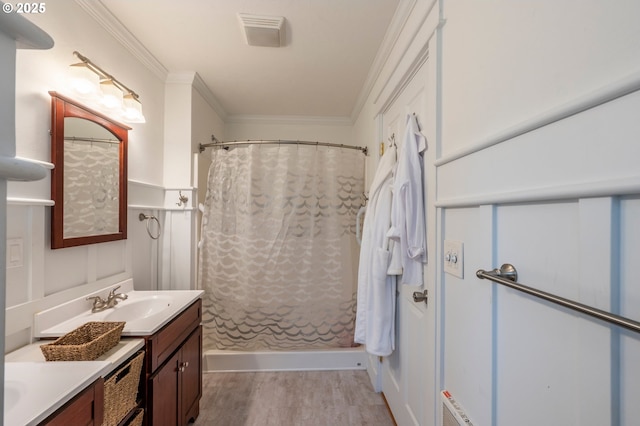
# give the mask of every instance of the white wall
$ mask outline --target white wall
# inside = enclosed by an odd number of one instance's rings
[[[208,143],[211,134],[224,135],[224,123],[216,110],[217,105],[211,94],[195,72],[169,76],[167,84],[167,97],[166,102],[167,112],[171,111],[171,120],[167,121],[165,151],[166,155],[165,168],[166,173],[165,184],[167,188],[165,195],[161,262],[162,274],[160,288],[165,289],[190,289],[196,286],[198,228],[200,216],[197,209],[199,197],[206,189],[206,174],[204,184],[200,188],[199,181],[202,175],[200,168],[208,168],[208,157],[199,153],[199,143]],[[180,194],[188,198],[186,204],[179,201]]]
[[[165,112],[170,119],[165,120],[165,136],[166,142],[164,146],[165,153],[163,166],[165,187],[186,188],[191,187],[191,127],[192,105],[192,87],[195,73],[182,73],[180,74],[169,74],[165,89]]]
[[[129,179],[162,184],[162,168],[157,167],[158,162],[162,163],[163,147],[164,93],[162,80],[148,70],[73,1],[63,1],[50,6],[46,13],[29,15],[28,19],[47,31],[55,41],[55,47],[46,51],[19,51],[17,59],[16,100],[16,125],[18,143],[17,152],[20,156],[50,162],[49,144],[50,110],[49,90],[70,94],[67,84],[68,65],[80,61],[71,53],[76,49],[140,94],[147,122],[143,124],[132,124],[133,130],[129,132]],[[49,182],[43,181],[31,190],[44,199],[49,196]]]
[[[206,187],[198,188],[199,177],[208,170],[208,156],[199,154],[199,144],[207,142],[211,134],[224,134],[224,123],[218,112],[217,105],[211,94],[194,71],[168,75],[165,87],[166,118],[164,128],[164,187],[152,185],[141,182],[129,182],[133,196],[140,204],[130,204],[130,220],[138,224],[134,241],[134,257],[140,257],[141,262],[134,263],[134,280],[137,288],[166,290],[195,288],[197,281],[197,248],[199,221],[197,206],[201,192],[203,198]],[[140,223],[137,216],[141,213],[155,216],[160,224],[159,238],[152,240],[146,228],[147,222]],[[157,225],[151,221],[150,228],[152,236],[158,236]],[[180,196],[188,197],[185,203],[180,201]]]
[[[640,34],[636,18],[638,3],[632,0],[626,0],[609,3],[574,0],[558,2],[514,2],[494,0],[488,2],[444,1],[444,17],[446,21],[443,39],[443,126],[444,154],[478,142],[503,130],[609,83],[627,76],[638,69],[638,38]]]
[[[191,151],[194,158],[193,163],[192,184],[195,188],[193,205],[196,209],[199,203],[203,203],[206,195],[208,171],[211,162],[210,149],[200,152],[199,145],[211,142],[211,135],[214,135],[221,140],[225,140],[225,123],[221,115],[225,114],[216,107],[215,100],[210,99],[212,95],[200,85],[196,75],[196,84],[192,96],[192,131]],[[197,271],[198,251],[197,246],[200,236],[202,214],[196,210],[195,215],[195,230],[192,244],[194,256],[192,264],[195,271],[195,279],[197,282]]]
[[[630,94],[615,98],[628,75],[640,83],[640,30],[634,17],[640,14],[638,2],[603,3],[598,1],[516,3],[507,1],[471,2],[445,1],[441,71],[442,154],[437,161],[437,201],[442,239],[464,241],[464,280],[441,272],[438,286],[442,328],[441,388],[450,390],[476,424],[489,425],[574,425],[633,424],[640,412],[630,401],[638,398],[640,369],[630,361],[640,350],[640,337],[475,277],[475,271],[512,263],[518,268],[519,282],[593,306],[638,319],[637,273],[624,261],[639,255],[640,217],[635,215],[640,197],[639,147],[636,136],[639,132],[640,84],[631,84]]]
[[[129,136],[129,179],[155,184],[162,184],[163,172],[157,165],[163,162],[164,84],[160,78],[146,68],[125,49],[74,2],[57,2],[48,6],[46,13],[27,17],[49,34],[56,43],[50,51],[22,50],[17,53],[16,75],[16,155],[46,162],[50,162],[50,98],[48,90],[70,95],[67,83],[67,70],[69,65],[78,61],[72,53],[76,49],[139,93],[143,105],[147,124],[133,124]],[[130,277],[133,273],[132,246],[140,224],[129,215],[129,240],[55,250],[50,250],[50,178],[40,181],[27,183],[11,182],[8,188],[7,240],[21,247],[22,261],[7,270],[7,294],[8,300],[6,336],[8,351],[30,341],[32,313]],[[136,252],[136,263],[150,263],[150,259],[141,257]],[[134,191],[129,197],[129,203],[139,204]]]
[[[375,151],[381,133],[375,116],[393,100],[399,87],[396,74],[402,79],[428,44],[430,119],[425,132],[437,159],[425,169],[434,171],[435,189],[429,197],[427,216],[436,219],[427,232],[438,237],[429,249],[429,263],[435,264],[435,292],[428,303],[438,313],[425,335],[437,334],[435,379],[427,371],[420,376],[436,389],[424,394],[437,396],[440,389],[449,389],[477,425],[632,425],[640,413],[634,401],[639,393],[640,369],[631,361],[640,355],[639,336],[476,278],[476,269],[491,269],[509,261],[517,267],[523,283],[639,320],[638,274],[630,263],[640,254],[640,184],[637,110],[640,106],[640,28],[635,21],[640,5],[632,0],[607,4],[597,1],[516,3],[507,1],[467,2],[440,0],[425,18],[426,2],[416,2],[377,81],[354,126],[355,143],[367,143]],[[464,241],[464,279],[443,273],[442,244],[445,239]],[[427,415],[419,424],[439,425],[440,400],[424,396]],[[441,23],[430,42],[423,42],[434,21]],[[369,183],[378,158],[375,153],[369,160]]]
[[[429,107],[434,114],[430,138],[438,153],[435,163],[436,197],[428,206],[428,215],[439,219],[429,230],[439,236],[429,262],[442,259],[441,244],[447,238],[465,242],[465,279],[452,278],[436,266],[436,293],[441,357],[437,361],[434,388],[451,390],[475,423],[486,425],[571,424],[576,425],[629,424],[640,415],[637,403],[640,345],[638,337],[475,278],[475,270],[514,262],[522,282],[638,319],[640,294],[634,261],[640,252],[640,189],[638,128],[640,55],[639,3],[630,0],[608,3],[595,0],[526,3],[501,0],[466,2],[443,0],[429,13],[427,3],[417,2],[395,44],[408,47],[393,50],[354,125],[328,120],[229,118],[222,117],[204,96],[187,87],[193,125],[185,129],[190,136],[180,144],[178,173],[173,172],[173,148],[163,144],[166,135],[164,81],[146,69],[73,2],[48,5],[47,13],[28,17],[55,38],[56,46],[50,51],[19,51],[17,61],[17,153],[21,156],[49,162],[49,90],[62,91],[72,50],[79,50],[140,93],[147,121],[130,132],[129,157],[130,198],[129,231],[133,240],[53,251],[48,246],[49,181],[9,184],[8,240],[20,241],[24,250],[24,265],[7,271],[7,349],[29,341],[32,312],[135,274],[145,277],[143,288],[159,277],[182,277],[181,270],[193,275],[195,187],[203,188],[203,158],[194,159],[195,147],[212,133],[220,139],[303,139],[369,146],[376,154],[382,127],[377,116],[393,95],[384,88],[393,87],[394,70],[408,69],[420,52],[410,38],[423,39],[443,11],[442,37],[429,44]],[[167,233],[154,243],[136,217],[141,210],[155,215],[177,234]],[[187,212],[172,207],[178,190],[191,191]],[[192,254],[175,269],[169,248],[180,251],[182,243]],[[606,96],[622,87],[636,88],[622,97]],[[369,183],[378,157],[371,154],[367,176]],[[437,400],[427,400],[427,413],[439,411]],[[592,108],[579,108],[593,100]]]

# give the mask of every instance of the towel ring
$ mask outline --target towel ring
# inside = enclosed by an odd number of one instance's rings
[[[159,221],[158,218],[152,215],[145,215],[144,213],[140,213],[139,216],[139,220],[142,221],[147,220],[146,228],[149,235],[153,240],[157,240],[160,237],[161,233],[161,226]],[[150,224],[151,220],[155,220],[157,224],[158,228],[158,232],[156,236],[153,236],[153,235],[150,228]]]

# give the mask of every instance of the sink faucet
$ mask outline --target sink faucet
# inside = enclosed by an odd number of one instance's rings
[[[108,308],[112,308],[118,304],[118,300],[126,300],[128,297],[128,295],[120,293],[115,293],[121,286],[117,286],[110,291],[108,295],[106,300],[99,296],[95,296],[87,297],[86,300],[93,300],[92,313],[100,312]]]
[[[107,301],[108,307],[112,307],[118,304],[118,300],[122,300],[123,301],[127,299],[129,295],[121,293],[116,293],[116,289],[117,290],[122,286],[117,286],[111,290],[108,296]]]

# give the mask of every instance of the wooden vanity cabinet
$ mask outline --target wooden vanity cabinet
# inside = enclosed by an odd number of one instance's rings
[[[187,425],[190,419],[195,420],[199,413],[199,401],[201,394],[201,378],[198,355],[201,347],[201,327],[199,326],[190,336],[181,348],[164,364],[154,374],[150,379],[149,412],[154,425]]]
[[[53,426],[84,425],[94,425],[98,426],[102,425],[104,413],[103,409],[104,391],[104,383],[103,378],[98,378],[95,382],[77,395],[71,400],[42,422],[40,425]]]
[[[152,336],[145,336],[146,352],[144,393],[145,409],[144,424],[158,426],[166,425],[175,426],[187,425],[190,420],[195,420],[199,413],[199,403],[202,392],[202,342],[201,315],[201,300],[198,299],[177,317]]]
[[[181,359],[179,360],[180,378],[178,386],[178,392],[181,396],[178,412],[179,423],[186,424],[191,420],[195,421],[199,414],[199,402],[202,395],[202,327],[199,325],[182,347],[181,352]]]

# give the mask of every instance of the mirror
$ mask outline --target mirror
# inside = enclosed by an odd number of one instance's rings
[[[55,166],[52,171],[51,196],[55,204],[52,209],[51,234],[51,245],[53,249],[126,239],[127,217],[127,150],[128,132],[130,128],[55,92],[49,92],[52,98],[51,157]]]

